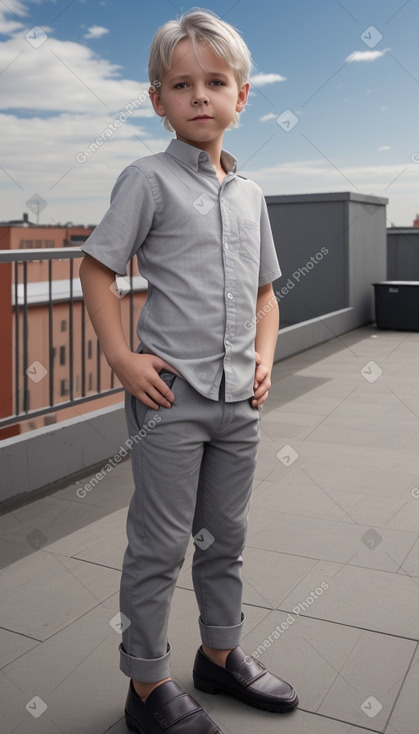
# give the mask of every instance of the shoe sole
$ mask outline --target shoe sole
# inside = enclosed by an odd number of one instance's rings
[[[267,711],[279,713],[284,713],[292,711],[297,706],[299,702],[297,695],[289,704],[282,703],[284,704],[277,705],[256,701],[233,690],[226,687],[220,687],[207,679],[201,677],[194,674],[193,678],[194,682],[194,687],[198,690],[213,695],[220,693],[224,693],[233,697],[250,706]]]

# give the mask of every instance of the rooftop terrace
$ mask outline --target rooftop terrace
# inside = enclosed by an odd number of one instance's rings
[[[213,697],[193,690],[190,668],[199,642],[196,605],[190,575],[192,545],[177,583],[171,618],[174,677],[200,701],[225,734],[367,734],[417,734],[419,730],[419,389],[417,364],[419,333],[385,332],[366,326],[276,364],[270,399],[262,413],[262,436],[244,564],[244,607],[247,617],[243,647],[297,687],[301,706],[291,715],[277,715],[252,709],[220,695]],[[117,613],[120,572],[125,544],[125,517],[133,486],[128,461],[111,470],[89,493],[80,492],[92,475],[79,482],[11,508],[0,520],[2,569],[0,602],[1,734],[127,734],[122,715],[128,680],[119,670],[117,649],[120,638],[111,623]]]

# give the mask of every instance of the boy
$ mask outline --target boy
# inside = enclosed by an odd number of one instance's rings
[[[208,693],[226,692],[250,705],[273,711],[289,711],[299,703],[295,690],[239,648],[244,616],[241,610],[241,553],[245,544],[246,522],[259,436],[259,410],[268,394],[279,319],[271,282],[280,275],[264,199],[260,187],[236,174],[236,160],[222,148],[223,134],[245,107],[249,89],[250,53],[236,30],[209,12],[194,11],[164,25],[154,37],[149,61],[150,96],[155,111],[176,134],[165,152],[140,159],[124,170],[113,189],[109,211],[84,246],[85,257],[80,271],[87,308],[107,359],[126,390],[126,411],[129,433],[135,435],[150,423],[144,438],[133,446],[132,461],[135,488],[127,518],[128,545],[124,557],[119,606],[127,622],[120,647],[120,669],[131,678],[125,713],[128,728],[144,734],[215,734],[221,731],[196,702],[170,676],[167,626],[171,599],[191,532],[195,541],[193,583],[200,612],[199,625],[202,644],[197,653],[193,673],[195,687]],[[148,298],[138,321],[139,351],[132,354],[123,337],[118,300],[112,290],[115,274],[125,274],[128,261],[136,253],[141,274],[148,280]],[[263,318],[256,323],[255,314],[266,306]]]

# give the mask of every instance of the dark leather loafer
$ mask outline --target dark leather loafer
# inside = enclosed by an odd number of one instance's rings
[[[131,679],[125,709],[125,719],[128,728],[138,734],[223,734],[217,726],[206,714],[200,705],[177,684],[173,681],[168,681],[158,686],[143,702],[136,692]]]
[[[251,656],[247,656],[240,647],[237,647],[228,654],[225,668],[213,662],[203,651],[201,646],[196,655],[193,674],[195,688],[211,694],[222,692],[230,695],[249,705],[262,709],[274,712],[289,712],[298,705],[298,696],[290,684],[267,671],[264,665]]]

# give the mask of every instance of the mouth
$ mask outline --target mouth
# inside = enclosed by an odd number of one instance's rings
[[[204,114],[200,115],[196,115],[193,119],[192,117],[192,121],[198,120],[213,119],[211,116]]]

